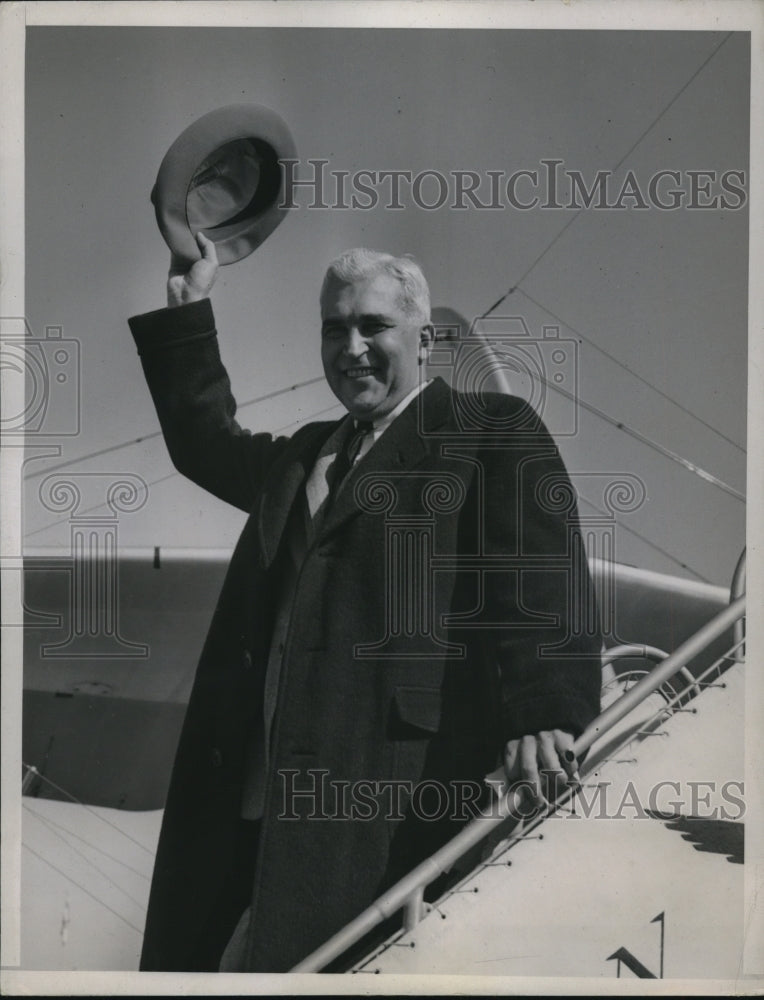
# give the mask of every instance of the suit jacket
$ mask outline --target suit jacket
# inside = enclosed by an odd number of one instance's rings
[[[592,600],[586,564],[572,581],[572,552],[580,542],[574,501],[559,499],[569,481],[553,440],[523,401],[497,394],[483,398],[485,419],[474,421],[475,402],[437,379],[399,416],[357,465],[310,544],[296,583],[291,621],[282,659],[263,818],[251,891],[252,921],[247,963],[251,971],[286,971],[367,906],[378,894],[456,832],[458,820],[437,805],[436,779],[451,792],[458,780],[479,780],[497,765],[506,740],[556,726],[579,734],[599,710],[599,632],[581,628],[581,594]],[[337,423],[309,423],[288,439],[250,433],[235,423],[235,403],[219,353],[209,300],[129,320],[172,460],[180,472],[249,515],[233,556],[201,656],[175,762],[157,855],[145,935],[142,969],[192,970],[226,880],[230,880],[248,740],[261,723],[263,688],[279,584],[288,555],[285,528],[318,452]],[[402,782],[399,801],[390,803],[390,782]],[[431,798],[414,799],[428,781]]]

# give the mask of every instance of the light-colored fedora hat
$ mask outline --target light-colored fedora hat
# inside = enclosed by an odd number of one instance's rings
[[[280,206],[284,199],[284,179],[279,160],[296,159],[295,142],[285,122],[272,110],[258,105],[236,104],[214,110],[195,121],[179,135],[164,157],[151,196],[160,230],[171,251],[180,258],[192,261],[201,257],[194,235],[200,230],[216,244],[220,264],[233,263],[252,253],[282,221],[288,209]]]

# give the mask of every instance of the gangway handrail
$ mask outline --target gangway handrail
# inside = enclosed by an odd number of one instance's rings
[[[521,818],[523,785],[519,784],[512,787],[491,806],[490,811],[479,814],[449,841],[413,869],[354,919],[289,971],[296,972],[316,972],[341,955],[367,933],[405,907],[404,927],[411,930],[423,915],[423,894],[426,886],[448,870],[469,850],[486,838],[510,817]],[[574,753],[578,757],[662,685],[685,667],[694,658],[745,615],[745,594],[734,600],[601,713],[574,742]]]
[[[607,648],[603,650],[601,661],[603,669],[617,659],[632,658],[648,659],[657,662],[667,659],[670,654],[662,649],[650,645],[631,643]],[[700,688],[694,676],[685,665],[676,672],[686,680],[687,690],[692,690],[694,695],[700,694]]]
[[[601,664],[603,668],[617,659],[626,658],[635,658],[648,659],[658,662],[665,660],[670,654],[660,648],[648,645],[632,643],[604,648],[601,657]]]

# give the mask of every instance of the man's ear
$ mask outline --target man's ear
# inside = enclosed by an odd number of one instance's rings
[[[434,327],[432,323],[427,323],[422,326],[420,330],[419,356],[420,364],[426,361],[433,346],[435,337],[434,331]]]

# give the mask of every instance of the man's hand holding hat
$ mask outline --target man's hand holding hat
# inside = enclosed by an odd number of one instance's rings
[[[187,261],[173,255],[169,272],[167,286],[167,307],[174,307],[207,298],[216,279],[219,267],[215,243],[200,231],[196,235],[196,241],[202,256],[189,267]]]
[[[287,124],[271,109],[259,105],[235,104],[213,110],[190,124],[178,137],[163,158],[151,196],[160,230],[172,253],[188,262],[196,257],[198,238],[195,234],[201,229],[215,241],[220,266],[241,260],[256,250],[284,219],[291,203],[281,162],[297,163],[296,147]]]

